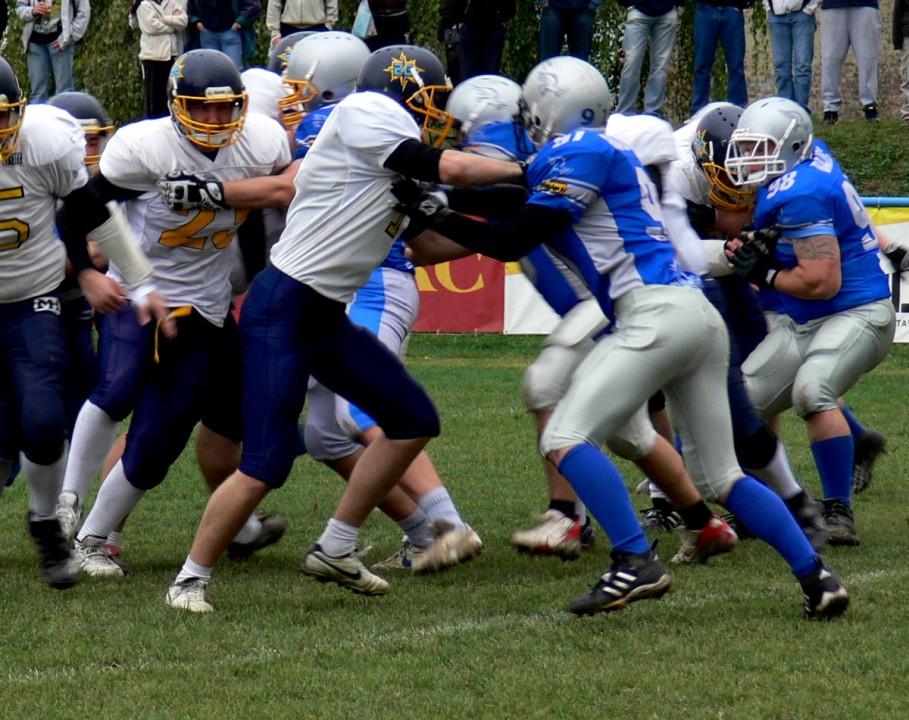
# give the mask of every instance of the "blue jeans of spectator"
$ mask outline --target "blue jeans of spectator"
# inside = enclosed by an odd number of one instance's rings
[[[464,23],[460,29],[460,42],[461,80],[483,74],[498,74],[500,67],[505,41],[505,27],[501,24],[490,26],[479,25],[471,23]]]
[[[729,5],[720,7],[697,3],[694,22],[694,83],[691,112],[693,114],[710,102],[711,71],[714,63],[717,46],[722,44],[726,61],[728,77],[727,94],[728,102],[744,107],[748,102],[747,88],[744,67],[745,43],[744,15],[742,11]]]
[[[812,65],[814,54],[814,37],[816,29],[816,20],[815,15],[798,11],[783,15],[768,14],[769,28],[772,47],[776,87],[778,95],[795,101],[810,112],[809,106],[812,78]]]
[[[49,89],[49,81],[52,72],[54,79],[54,94],[74,91],[73,70],[74,48],[73,44],[59,51],[55,50],[51,44],[37,44],[29,42],[27,53],[27,63],[31,92],[28,99],[32,103],[45,103],[50,96]]]
[[[678,13],[675,8],[660,16],[651,16],[631,7],[627,13],[622,47],[624,56],[619,89],[617,112],[634,113],[640,88],[641,70],[649,41],[650,45],[650,69],[645,88],[644,113],[659,113],[665,101],[666,87],[670,63],[678,29]]]
[[[202,48],[219,50],[229,56],[240,72],[243,70],[242,41],[241,33],[230,29],[224,31],[218,32],[207,30],[200,30],[200,44]]]
[[[562,50],[563,40],[567,38],[569,55],[588,61],[591,49],[595,11],[590,8],[582,10],[559,10],[548,5],[543,8],[540,23],[540,36],[539,61],[560,55]]]

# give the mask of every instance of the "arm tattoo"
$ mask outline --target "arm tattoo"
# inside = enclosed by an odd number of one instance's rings
[[[840,257],[840,252],[837,239],[831,235],[817,235],[804,238],[798,238],[792,239],[793,249],[799,261],[806,260],[819,260],[838,261]]]

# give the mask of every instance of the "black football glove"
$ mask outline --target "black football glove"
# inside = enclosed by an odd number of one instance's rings
[[[168,173],[164,178],[157,181],[156,185],[162,197],[167,205],[174,210],[207,209],[213,210],[224,209],[228,207],[224,200],[224,193],[223,184],[216,180],[206,180],[191,173],[176,171]]]
[[[731,260],[735,273],[745,278],[754,285],[773,288],[780,266],[773,257],[762,253],[755,244],[747,244],[739,247],[733,254]]]
[[[397,201],[395,209],[413,219],[423,226],[430,227],[435,223],[442,220],[449,212],[448,206],[448,196],[442,189],[428,187],[424,189],[412,180],[407,179],[394,182],[391,189]]]
[[[743,229],[740,235],[740,240],[746,245],[750,245],[756,247],[763,255],[773,255],[773,253],[780,235],[779,229],[771,228],[766,228],[759,230],[754,229]]]

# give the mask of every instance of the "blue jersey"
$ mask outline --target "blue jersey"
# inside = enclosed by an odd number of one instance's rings
[[[295,158],[304,158],[337,103],[332,103],[323,106],[304,116],[296,131],[295,140]],[[388,255],[379,267],[387,267],[414,274],[415,270],[414,266],[405,256],[405,246],[404,241],[398,238],[394,243]]]
[[[756,228],[776,227],[782,233],[774,254],[783,268],[792,268],[798,264],[792,243],[793,239],[822,235],[832,235],[837,238],[841,257],[842,285],[837,294],[829,300],[807,300],[782,293],[783,311],[799,323],[890,297],[888,278],[879,265],[878,242],[869,217],[856,191],[824,143],[815,139],[812,157],[759,190],[754,221]]]
[[[301,158],[306,155],[316,138],[319,132],[326,121],[330,113],[337,103],[332,103],[323,106],[305,115],[299,125],[295,135],[295,159]]]
[[[590,292],[584,287],[579,278],[542,246],[538,246],[528,253],[520,262],[523,273],[554,311],[564,317],[574,306],[591,296]],[[470,133],[461,149],[465,151],[489,157],[513,161],[526,160],[532,155],[533,147],[522,126],[510,121],[504,121],[488,124]]]
[[[512,121],[503,121],[488,124],[471,132],[461,148],[465,151],[489,157],[513,161],[523,161],[528,159],[533,152],[533,146],[523,127]]]
[[[624,144],[595,130],[579,130],[555,139],[542,148],[528,168],[528,184],[532,192],[528,202],[567,212],[573,224],[559,236],[547,243],[551,250],[580,276],[596,298],[608,318],[614,320],[613,302],[636,287],[655,284],[700,286],[699,278],[681,269],[663,223],[658,192],[635,154]]]

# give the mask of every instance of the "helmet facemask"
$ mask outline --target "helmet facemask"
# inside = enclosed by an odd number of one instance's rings
[[[178,127],[189,140],[199,147],[207,150],[216,149],[230,145],[238,140],[246,117],[247,105],[247,93],[236,94],[229,86],[205,88],[205,97],[178,95],[173,97],[170,104],[171,113]],[[228,121],[217,123],[206,123],[193,119],[191,112],[192,105],[229,104],[231,109]]]
[[[97,138],[96,152],[86,152],[85,160],[85,164],[89,166],[97,165],[99,162],[107,143],[115,130],[114,125],[101,125],[99,119],[93,119],[85,120],[83,119],[78,121],[84,130],[87,143],[93,138]]]
[[[452,89],[450,85],[425,85],[418,70],[414,65],[412,69],[412,77],[420,88],[406,99],[405,103],[421,127],[422,138],[424,142],[437,148],[450,138],[455,119],[453,115],[441,109],[445,106],[448,94]]]
[[[11,102],[6,95],[0,95],[0,114],[7,114],[6,126],[0,130],[0,162],[5,161],[14,151],[18,145],[20,132],[25,108],[27,102],[24,98],[20,100]]]

